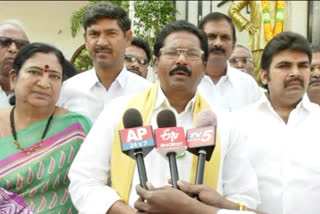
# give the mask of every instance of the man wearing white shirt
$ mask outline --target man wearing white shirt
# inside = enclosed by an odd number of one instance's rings
[[[231,135],[235,137],[246,152],[257,174],[261,201],[257,208],[261,212],[272,214],[293,214],[297,213],[318,214],[320,209],[319,199],[320,195],[320,186],[319,129],[317,125],[320,120],[320,107],[311,102],[305,93],[308,86],[310,74],[311,51],[308,41],[301,35],[290,32],[284,32],[274,37],[266,46],[263,53],[261,63],[261,81],[269,92],[255,103],[233,114],[233,123]],[[187,184],[179,187],[185,192],[193,194],[198,193],[203,204],[197,202],[174,190],[168,189],[157,189],[150,191],[144,190],[137,186],[138,194],[148,202],[137,201],[136,207],[153,210],[157,208],[162,209],[162,213],[188,214],[197,213],[214,213],[215,204],[219,203],[221,197],[209,188],[202,185],[194,186]],[[160,207],[159,202],[168,206]],[[235,213],[248,213],[239,211]],[[147,212],[152,214],[153,211]]]
[[[126,12],[121,8],[115,5],[104,3],[98,3],[86,10],[83,19],[83,24],[85,32],[84,36],[86,47],[93,61],[94,68],[79,74],[65,81],[63,86],[58,104],[73,111],[81,113],[88,116],[93,123],[106,105],[112,102],[115,97],[126,95],[133,95],[149,87],[151,83],[144,79],[127,71],[124,65],[124,61],[125,49],[130,45],[132,38],[132,34],[130,20]]]
[[[6,20],[0,23],[0,108],[9,106],[8,96],[12,91],[10,86],[9,73],[12,68],[13,61],[15,57],[19,50],[29,43],[28,37],[22,25],[19,21],[15,20]]]
[[[157,127],[156,119],[159,112],[165,109],[170,109],[175,113],[177,120],[177,126],[182,126],[186,129],[192,128],[198,110],[205,106],[210,107],[207,103],[197,92],[197,87],[203,75],[208,54],[208,44],[204,33],[195,26],[185,21],[176,21],[165,26],[161,31],[154,47],[155,62],[154,67],[158,74],[160,83],[156,83],[148,90],[139,94],[131,100],[126,97],[118,98],[105,108],[95,123],[77,155],[70,170],[69,176],[71,183],[69,190],[74,204],[80,213],[136,213],[132,207],[138,196],[135,190],[135,186],[140,183],[137,169],[128,167],[132,160],[121,153],[120,146],[116,144],[118,138],[118,131],[122,116],[126,108],[133,107],[139,110],[142,115],[144,124],[151,124],[153,128]],[[233,209],[239,209],[238,202],[247,206],[255,208],[259,202],[259,197],[255,175],[249,163],[242,154],[241,147],[237,144],[236,137],[231,138],[228,126],[228,117],[217,112],[219,125],[218,132],[220,139],[211,159],[206,165],[204,180],[208,185],[216,186],[216,191],[224,196],[223,200],[229,203],[222,203],[220,208]],[[145,157],[145,165],[149,180],[156,186],[162,186],[167,184],[167,179],[170,174],[168,162],[154,150]],[[194,163],[195,159],[191,153],[187,153],[176,161],[179,169],[179,177],[183,180],[187,180],[195,174]],[[209,166],[214,166],[215,171],[207,170]],[[228,211],[221,209],[219,213],[228,213]]]
[[[315,104],[311,103],[305,92],[308,86],[310,75],[311,49],[307,40],[299,34],[288,32],[284,32],[273,38],[264,49],[261,62],[261,80],[269,92],[254,104],[239,112],[235,121],[239,121],[237,129],[240,133],[240,140],[247,149],[248,156],[257,173],[261,198],[261,203],[258,207],[259,210],[274,214],[286,214],[299,213],[318,214],[320,209],[319,199],[320,195],[320,163],[319,152],[320,148],[317,124],[320,120],[320,108]]]
[[[213,12],[204,17],[199,26],[206,34],[208,38],[209,48],[209,55],[206,67],[206,74],[202,80],[198,87],[199,92],[205,99],[214,104],[229,111],[232,111],[240,109],[251,103],[255,102],[260,98],[262,94],[257,83],[256,82],[253,77],[241,72],[237,69],[230,66],[228,60],[232,53],[236,42],[236,34],[234,26],[231,19],[227,15],[217,12]]]

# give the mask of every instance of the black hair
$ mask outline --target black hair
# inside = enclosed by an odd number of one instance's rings
[[[226,20],[229,24],[232,30],[233,42],[233,44],[235,44],[237,40],[235,27],[232,21],[232,19],[228,16],[222,13],[218,12],[212,12],[214,13],[210,13],[203,18],[199,24],[199,28],[203,30],[204,30],[204,28],[205,24],[211,21],[215,21]]]
[[[154,55],[157,57],[161,56],[160,55],[160,50],[163,46],[164,41],[167,36],[174,32],[184,31],[189,32],[195,35],[199,38],[202,51],[204,51],[203,61],[207,62],[208,54],[208,43],[207,39],[206,34],[195,26],[195,25],[184,20],[179,20],[170,23],[164,26],[157,37],[156,41],[154,45]]]
[[[64,79],[65,80],[66,80],[72,77],[77,74],[78,74],[78,72],[74,66],[70,61],[66,60],[65,61],[64,67],[63,71],[64,69],[64,75],[63,73]]]
[[[266,70],[269,76],[269,71],[273,58],[273,56],[284,50],[298,51],[307,54],[309,61],[309,63],[311,63],[312,55],[311,47],[309,43],[306,38],[301,35],[297,33],[291,32],[282,32],[277,35],[272,39],[268,42],[263,52],[261,60],[261,69]],[[262,84],[264,88],[267,88],[267,85]]]
[[[83,17],[83,25],[85,32],[89,26],[93,24],[99,19],[107,18],[116,19],[118,23],[124,34],[130,29],[131,29],[131,22],[128,16],[127,12],[120,7],[116,5],[109,3],[97,3],[87,9]]]
[[[131,44],[133,46],[139,47],[140,48],[144,50],[147,56],[148,63],[150,62],[151,56],[151,52],[150,47],[147,41],[141,38],[135,37],[133,37]]]
[[[48,44],[42,43],[30,43],[22,48],[18,53],[15,58],[13,64],[13,68],[16,73],[17,77],[19,73],[21,68],[25,62],[35,54],[40,52],[41,53],[53,53],[57,58],[62,68],[62,75],[64,74],[65,66],[65,62],[66,60],[63,54],[60,50],[55,47]]]

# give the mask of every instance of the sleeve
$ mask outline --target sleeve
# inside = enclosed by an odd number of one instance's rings
[[[218,121],[223,123],[221,128],[226,132],[226,138],[224,143],[226,144],[223,169],[222,173],[223,191],[223,195],[229,200],[236,202],[240,202],[244,204],[250,208],[255,209],[260,202],[260,196],[258,190],[258,183],[256,174],[246,154],[246,149],[245,145],[241,141],[241,137],[239,128],[236,121],[234,121],[234,113],[229,113],[228,115],[224,116],[223,121]]]
[[[231,5],[228,10],[228,14],[231,18],[238,31],[242,32],[241,31],[245,28],[244,27],[248,22],[249,24],[249,20],[247,20],[240,12],[248,3],[249,5],[249,1],[234,1]]]
[[[90,131],[76,156],[71,166],[69,174],[70,183],[69,190],[71,197],[73,203],[78,210],[80,214],[90,213],[98,213],[105,214],[114,203],[120,199],[120,197],[115,190],[109,186],[110,174],[110,162],[113,139],[115,129],[115,125],[119,119],[118,109],[120,111],[119,105],[116,104],[115,105],[111,105],[102,112]]]

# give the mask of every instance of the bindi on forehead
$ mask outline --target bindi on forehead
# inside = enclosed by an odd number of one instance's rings
[[[44,68],[44,72],[48,72],[49,70],[49,65],[45,65]]]

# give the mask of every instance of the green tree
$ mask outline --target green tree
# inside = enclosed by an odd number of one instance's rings
[[[166,24],[174,21],[177,12],[174,1],[170,0],[164,1],[134,1],[135,13],[135,17],[133,21],[134,27],[134,35],[143,38],[149,42],[150,47],[153,47],[155,40],[156,35],[159,33],[161,28]],[[89,4],[72,13],[71,20],[71,29],[72,37],[75,37],[79,32],[83,25],[82,18],[87,8],[99,2],[110,2],[119,6],[126,10],[128,13],[129,5],[129,1],[113,0],[115,1],[90,1]],[[75,59],[74,64],[78,71],[83,71],[92,68],[92,61],[86,49],[83,49],[79,56]]]
[[[159,33],[162,27],[167,24],[175,20],[177,12],[174,1],[167,0],[165,1],[135,1],[134,4],[135,9],[134,30],[134,34],[138,37],[143,38],[148,41],[152,48],[156,37]]]

